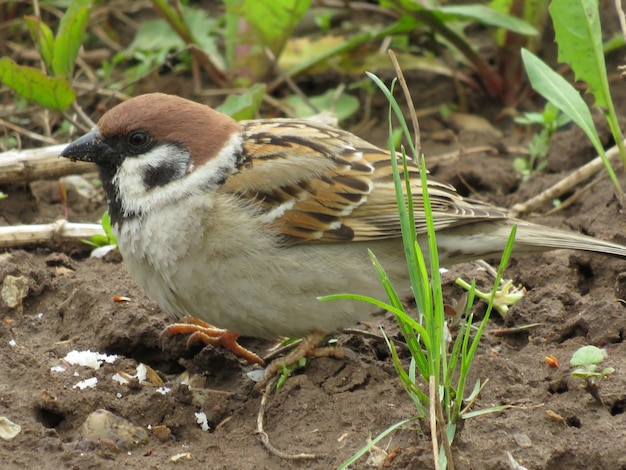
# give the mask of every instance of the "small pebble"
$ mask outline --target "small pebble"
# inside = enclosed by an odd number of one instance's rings
[[[115,415],[107,410],[100,409],[90,414],[80,428],[80,432],[83,438],[109,440],[113,442],[121,449],[129,450],[148,441],[148,434],[146,430],[141,427],[133,425],[132,423],[125,419]]]
[[[170,438],[172,433],[171,431],[167,426],[163,425],[158,425],[153,427],[151,431],[154,436],[161,442],[167,442]]]
[[[523,448],[527,448],[532,446],[532,443],[530,439],[526,434],[516,433],[517,434],[513,434],[513,437],[518,446]]]

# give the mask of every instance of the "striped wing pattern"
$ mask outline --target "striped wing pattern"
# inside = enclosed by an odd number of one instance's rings
[[[398,238],[401,233],[389,153],[347,132],[310,121],[272,120],[242,122],[244,138],[242,163],[238,172],[229,177],[221,191],[235,194],[256,207],[271,229],[280,233],[283,244],[362,241]],[[428,188],[437,231],[485,219],[507,219],[506,211],[484,204],[462,199],[452,186],[430,180]],[[416,165],[410,160],[409,167],[417,233],[426,232],[420,174]]]

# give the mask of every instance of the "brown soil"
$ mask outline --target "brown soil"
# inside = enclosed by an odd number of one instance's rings
[[[159,333],[170,320],[135,286],[115,254],[101,260],[88,258],[84,250],[50,246],[24,250],[12,250],[0,255],[0,281],[8,275],[26,278],[29,290],[21,314],[0,303],[0,414],[21,426],[21,432],[12,440],[0,441],[1,468],[136,469],[175,467],[174,458],[189,469],[222,468],[255,469],[298,468],[325,469],[336,467],[386,428],[416,412],[401,386],[383,340],[345,333],[334,336],[355,354],[345,359],[314,359],[288,379],[282,389],[269,397],[265,412],[265,430],[273,446],[288,454],[313,453],[318,457],[311,460],[291,460],[270,454],[255,433],[261,397],[245,373],[251,369],[225,350],[212,348],[186,350],[184,337],[159,341]],[[494,314],[473,366],[471,387],[476,379],[487,382],[473,409],[511,404],[508,410],[467,420],[453,445],[455,464],[460,469],[507,469],[506,451],[528,469],[626,469],[625,439],[626,374],[626,308],[622,300],[626,286],[626,266],[623,259],[565,251],[514,259],[506,275],[525,287],[528,293],[503,320]],[[437,176],[458,186],[461,191],[505,206],[523,201],[559,179],[571,161],[562,157],[576,153],[576,166],[594,153],[579,131],[571,129],[554,138],[549,174],[538,175],[522,185],[511,167],[512,155],[464,154],[452,161],[432,165]],[[566,210],[536,219],[544,224],[576,230],[626,244],[626,219],[607,177],[602,176]],[[433,468],[428,423],[418,422],[390,434],[351,468]],[[64,214],[54,182],[38,182],[26,187],[3,188],[11,196],[0,204],[3,225],[57,220]],[[582,381],[572,378],[569,360],[575,350],[589,343],[607,348],[607,364],[617,371],[599,387],[599,400],[585,390]],[[133,443],[137,439],[103,440],[81,438],[80,429],[89,414],[103,408],[150,432],[145,442]],[[445,145],[430,138],[444,127],[440,121],[427,119],[422,122],[427,156],[495,140],[483,133],[457,132],[459,143]],[[89,350],[118,355],[118,360],[97,370],[64,364],[63,359],[70,350]],[[70,220],[94,222],[105,209],[100,195],[88,200],[69,194]],[[453,283],[454,277],[477,278],[479,286],[487,290],[492,279],[472,264],[456,266],[445,277],[447,302],[463,294]],[[162,395],[155,385],[134,380],[124,386],[111,378],[120,371],[133,375],[140,362],[152,367],[172,391]],[[527,138],[503,123],[504,136],[495,141],[504,146],[525,146]],[[381,314],[360,328],[377,333],[380,324],[392,335],[398,334],[392,318]],[[539,322],[537,327],[513,334],[497,335],[496,329],[522,326]],[[245,345],[262,353],[272,345],[255,339],[244,339]],[[77,382],[97,376],[96,388],[74,389]],[[203,411],[211,429],[203,432],[194,415]],[[561,362],[560,368],[549,367],[543,357],[554,354]],[[364,136],[384,145],[383,134]],[[181,384],[181,374],[189,374],[192,386]],[[453,86],[449,82],[447,102],[453,101]],[[113,302],[115,296],[129,297],[131,302]],[[65,372],[53,372],[50,367],[64,365]],[[474,308],[480,316],[485,307],[480,303]],[[623,187],[626,177],[620,172]]]

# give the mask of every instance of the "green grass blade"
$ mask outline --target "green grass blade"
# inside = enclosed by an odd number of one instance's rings
[[[434,11],[445,22],[449,22],[453,20],[471,20],[487,26],[502,28],[521,35],[530,36],[537,36],[539,33],[535,27],[526,21],[522,19],[499,11],[487,5],[473,4],[468,4],[464,5],[446,5],[438,6]]]
[[[87,28],[91,12],[91,2],[88,0],[73,0],[72,4],[63,17],[60,23],[58,32],[54,42],[52,61],[52,71],[57,77],[71,78],[76,58],[82,43],[84,34]]]
[[[464,340],[464,344],[462,350],[460,371],[457,392],[458,396],[454,406],[454,417],[461,418],[460,413],[462,402],[462,397],[469,370],[475,356],[479,343],[492,311],[494,300],[502,278],[505,269],[508,264],[513,248],[517,229],[517,225],[513,225],[507,244],[505,247],[497,272],[489,303],[484,317],[480,324],[468,349],[467,350],[468,339]]]
[[[349,466],[353,464],[375,445],[382,439],[392,432],[404,425],[409,423],[419,418],[417,417],[412,417],[401,421],[389,427],[356,453],[352,457],[341,464],[336,470],[346,470]]]
[[[400,379],[408,394],[412,399],[416,405],[421,416],[425,416],[425,411],[424,407],[428,405],[429,401],[429,397],[416,386],[415,380],[416,378],[414,368],[409,374],[405,371],[399,358],[395,344],[389,340],[384,331],[382,331],[383,336],[390,350],[394,367]],[[419,371],[422,378],[428,378],[429,374],[428,364],[423,355],[421,363],[419,359],[413,355],[415,367]]]

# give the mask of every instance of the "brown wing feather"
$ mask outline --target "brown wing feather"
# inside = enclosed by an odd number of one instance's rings
[[[347,132],[314,122],[275,119],[259,121],[243,121],[242,126],[244,137],[244,159],[239,172],[229,177],[223,186],[222,191],[235,194],[247,201],[261,212],[260,218],[265,217],[271,230],[279,232],[285,245],[309,242],[361,241],[396,238],[401,236],[390,157],[388,153]],[[429,180],[429,191],[436,229],[444,229],[483,219],[508,217],[505,211],[486,205],[465,200],[449,185]],[[424,233],[426,229],[423,213],[423,203],[419,170],[413,162],[409,162],[410,174],[417,232]]]

